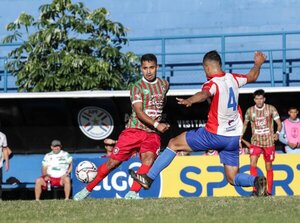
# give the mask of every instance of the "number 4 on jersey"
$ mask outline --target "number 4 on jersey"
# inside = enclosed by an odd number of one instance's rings
[[[229,108],[233,108],[233,110],[234,112],[237,108],[237,103],[235,97],[234,91],[233,90],[231,86],[229,89],[229,98],[227,106]]]

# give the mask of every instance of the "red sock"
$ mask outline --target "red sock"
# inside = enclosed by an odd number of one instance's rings
[[[272,194],[273,178],[273,169],[269,170],[267,170],[267,178],[268,192],[270,194]]]
[[[138,170],[137,173],[140,174],[144,174],[148,173],[149,170],[151,166],[150,166],[143,164],[142,164]],[[134,181],[130,189],[130,191],[134,191],[136,192],[140,191],[141,187],[141,186],[138,182]]]
[[[97,171],[97,175],[95,179],[86,186],[86,189],[90,192],[92,191],[95,186],[107,176],[110,171],[110,170],[107,169],[106,164],[105,162],[103,165],[102,163],[102,165],[98,167]]]
[[[250,175],[255,176],[255,177],[258,176],[257,169],[257,167],[255,166],[250,166]],[[256,189],[257,188],[253,187],[253,191],[256,191]]]

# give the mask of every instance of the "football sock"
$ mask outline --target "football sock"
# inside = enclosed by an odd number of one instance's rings
[[[110,171],[107,169],[106,164],[107,163],[103,163],[102,165],[98,167],[97,171],[97,175],[95,179],[86,186],[86,189],[90,192],[92,191],[95,186],[99,184],[99,182],[103,180],[108,174]]]
[[[256,177],[257,175],[258,177],[257,168],[256,166],[255,166],[250,166],[250,173],[251,175]],[[253,191],[256,191],[256,189],[257,188],[253,187]]]
[[[165,168],[169,165],[176,155],[176,152],[167,147],[158,157],[151,168],[150,169],[147,175],[149,177],[154,180],[164,168]]]
[[[258,177],[257,168],[256,166],[255,166],[250,166],[250,173],[251,175],[256,177],[257,175]]]
[[[149,170],[151,166],[149,166],[144,164],[143,163],[137,171],[138,174],[144,174],[148,173]],[[130,191],[135,191],[137,194],[138,190],[139,192],[142,186],[138,183],[139,182],[134,181],[130,189]]]
[[[270,194],[272,194],[273,180],[273,169],[269,170],[267,170],[267,178],[268,192]]]
[[[237,186],[241,186],[246,187],[253,186],[254,184],[255,177],[251,175],[244,173],[239,173],[235,176],[234,181],[234,185]]]

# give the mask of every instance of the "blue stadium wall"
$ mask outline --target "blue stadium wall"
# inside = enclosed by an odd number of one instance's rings
[[[246,0],[242,1],[232,0],[216,0],[212,1],[208,0],[188,0],[184,1],[180,0],[151,0],[147,1],[137,0],[112,0],[86,1],[82,0],[87,8],[94,9],[105,6],[110,12],[110,18],[123,24],[128,28],[130,37],[168,36],[177,35],[196,35],[211,34],[232,33],[261,32],[299,30],[300,18],[298,14],[300,6],[300,1],[294,0],[287,0],[283,1],[273,0]],[[34,16],[38,15],[38,6],[51,2],[51,0],[0,0],[0,38],[6,35],[5,26],[16,19],[20,13],[24,11]]]

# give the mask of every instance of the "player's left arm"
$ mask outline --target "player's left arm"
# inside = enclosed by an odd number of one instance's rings
[[[276,142],[279,138],[279,135],[282,129],[282,125],[279,114],[278,113],[275,107],[273,107],[274,111],[273,109],[273,118],[277,125],[277,130],[275,134],[274,135],[274,139]]]
[[[195,103],[199,103],[205,101],[209,98],[211,97],[211,95],[209,91],[207,90],[203,90],[200,92],[198,92],[192,96],[186,99],[178,98],[175,99],[179,102],[177,103],[180,104],[187,106],[185,107],[190,107],[191,105]]]
[[[72,161],[69,165],[68,169],[65,175],[68,176],[71,174],[73,166]]]

